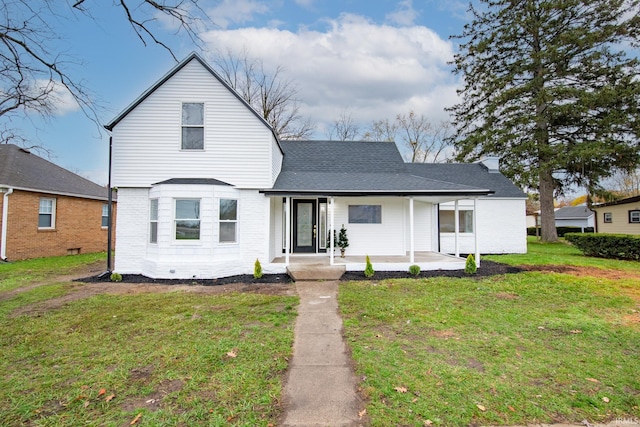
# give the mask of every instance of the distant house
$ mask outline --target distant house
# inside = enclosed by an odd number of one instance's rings
[[[597,216],[597,232],[602,233],[631,234],[640,235],[640,196],[636,196],[607,203],[596,205],[592,207]]]
[[[348,270],[363,270],[366,254],[371,256],[377,270],[407,270],[413,263],[424,269],[464,269],[464,253],[524,253],[527,249],[525,230],[525,194],[498,171],[497,161],[463,165],[405,164],[394,142],[332,141],[280,141],[270,124],[244,101],[201,57],[192,53],[105,126],[113,135],[113,185],[118,187],[118,216],[115,270],[120,273],[142,274],[154,278],[212,278],[251,273],[257,258],[266,273],[284,273],[291,262],[342,265]],[[345,258],[340,258],[330,230],[340,230],[345,225],[349,242]]]
[[[101,186],[56,165],[24,149],[12,144],[0,144],[0,211],[2,215],[0,219],[0,257],[6,261],[18,260],[41,257],[105,251],[107,246],[108,198],[108,189]]]
[[[571,206],[558,209],[555,212],[555,227],[580,227],[584,233],[585,228],[595,228],[595,212],[584,206]]]

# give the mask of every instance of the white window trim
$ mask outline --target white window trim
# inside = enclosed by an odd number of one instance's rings
[[[38,222],[38,229],[41,230],[52,230],[56,228],[56,218],[57,202],[56,198],[48,198],[42,197],[39,199],[39,203],[38,216],[41,214],[50,214],[51,216],[51,226],[47,227],[40,227],[39,224],[39,219]],[[44,213],[40,212],[40,202],[43,200],[48,200],[52,201],[52,212],[50,213]]]
[[[199,219],[176,218],[176,205],[178,200],[196,200],[200,202],[200,209],[202,212],[202,204],[202,198],[192,197],[177,197],[173,199],[173,226],[172,228],[173,232],[172,239],[174,244],[185,245],[202,245],[203,240],[202,231],[203,220],[202,219],[202,213],[201,211]],[[200,223],[200,235],[198,239],[176,239],[177,230],[176,229],[178,220],[198,220]]]
[[[104,229],[108,228],[108,218],[109,214],[108,203],[104,203],[102,206],[101,224],[101,228]],[[106,225],[102,225],[102,218],[106,217],[105,216],[105,208],[106,210],[107,223]]]
[[[459,207],[458,212],[459,216],[462,212],[467,211],[472,212],[472,216],[475,209],[464,206],[463,207]],[[475,230],[471,232],[467,232],[462,230],[459,230],[458,234],[461,235],[471,236],[474,235]],[[451,232],[444,232],[440,231],[440,234],[444,236],[453,236],[456,234],[455,231]],[[444,209],[440,209],[440,212],[446,211],[453,212],[455,217],[455,209],[451,209],[448,208]],[[473,226],[473,221],[472,223],[472,228]],[[438,230],[439,228],[439,223],[438,225]]]
[[[183,101],[180,105],[180,124],[181,122],[180,131],[180,151],[185,152],[194,152],[205,151],[206,143],[206,131],[205,127],[206,109],[206,103],[201,101]],[[183,123],[182,110],[184,104],[203,104],[203,120],[202,125],[186,125]],[[191,149],[187,148],[183,148],[182,133],[183,128],[203,128],[203,135],[202,148],[197,148]]]
[[[632,224],[640,224],[640,210],[636,209],[634,209],[629,211],[629,223]],[[632,220],[634,216],[639,220],[635,221]],[[632,215],[635,214],[637,215]]]
[[[228,246],[239,245],[239,237],[240,229],[239,222],[240,202],[238,198],[230,197],[221,197],[217,199],[218,213],[218,245],[224,246]],[[220,219],[220,202],[223,200],[236,200],[236,220],[224,220]],[[236,223],[235,231],[235,235],[236,239],[232,242],[220,242],[220,223]]]

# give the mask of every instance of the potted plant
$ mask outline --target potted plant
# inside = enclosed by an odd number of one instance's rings
[[[349,246],[349,243],[347,235],[347,231],[343,223],[338,236],[336,244],[339,248],[340,246],[341,257],[344,258],[346,248]]]

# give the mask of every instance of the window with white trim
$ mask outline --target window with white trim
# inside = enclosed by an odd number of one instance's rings
[[[39,203],[39,207],[38,228],[43,229],[55,229],[56,198],[40,198]]]
[[[629,223],[640,223],[640,210],[630,210],[629,213]]]
[[[103,204],[102,207],[101,225],[104,229],[104,227],[108,227],[109,213],[109,208],[108,210],[109,205],[107,204]]]
[[[204,103],[182,103],[182,139],[181,146],[182,150],[204,150]]]
[[[612,223],[612,213],[603,213],[603,222],[606,223]]]
[[[237,223],[238,211],[237,213],[238,201],[235,199],[220,199],[219,204],[219,243],[237,243]]]
[[[439,223],[441,233],[455,233],[455,210],[440,210],[440,225]],[[461,209],[458,211],[459,221],[459,233],[473,233],[473,210],[465,210]]]
[[[175,199],[175,240],[200,240],[200,199]]]
[[[158,231],[158,199],[151,199],[150,201],[149,222],[150,226],[149,231],[149,243],[157,243]]]
[[[381,205],[348,205],[348,222],[351,224],[381,224]]]

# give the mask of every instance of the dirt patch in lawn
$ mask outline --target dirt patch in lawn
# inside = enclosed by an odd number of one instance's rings
[[[636,279],[640,280],[640,272],[635,271],[615,270],[604,269],[589,267],[562,265],[520,265],[519,268],[526,271],[536,271],[569,274],[580,277],[590,277],[607,279],[611,280],[630,279]]]
[[[92,283],[76,282],[70,282],[68,294],[31,305],[20,307],[11,313],[11,318],[23,315],[38,316],[50,310],[57,309],[71,302],[102,294],[115,295],[132,295],[146,293],[185,292],[211,295],[235,292],[246,292],[270,295],[296,295],[295,287],[288,283],[274,283],[254,284],[236,283],[214,286],[190,285],[172,285],[152,283],[132,283],[96,282]],[[49,283],[58,283],[62,280],[56,280]]]

